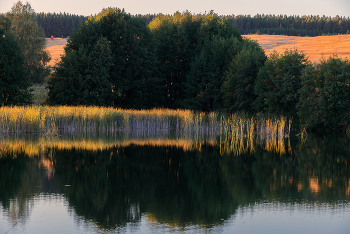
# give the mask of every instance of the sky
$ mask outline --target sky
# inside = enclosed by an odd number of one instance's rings
[[[37,13],[41,12],[50,13],[57,12],[55,13],[63,12],[80,15],[88,16],[98,14],[104,8],[113,7],[124,8],[126,12],[134,15],[139,14],[157,13],[172,14],[177,11],[183,12],[187,10],[194,14],[204,13],[212,10],[219,15],[247,15],[249,14],[253,16],[257,14],[294,15],[311,15],[330,16],[335,17],[336,15],[350,17],[350,0],[171,0],[173,1],[165,0],[95,0],[91,1],[87,0],[29,0],[30,5]],[[12,6],[19,0],[0,0],[0,13],[4,13],[10,11]],[[27,1],[21,1],[24,3]]]

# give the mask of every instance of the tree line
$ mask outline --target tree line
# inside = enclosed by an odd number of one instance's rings
[[[254,41],[243,38],[237,29],[227,20],[211,11],[205,14],[193,15],[189,12],[177,12],[172,15],[158,15],[148,24],[140,17],[135,17],[118,8],[108,8],[85,22],[72,34],[65,49],[65,55],[52,75],[48,85],[49,90],[47,104],[52,105],[64,105],[109,106],[121,108],[138,109],[156,108],[187,109],[206,112],[215,111],[226,113],[244,112],[249,114],[264,113],[293,117],[295,122],[308,129],[332,131],[346,131],[350,122],[348,110],[350,106],[350,92],[349,87],[350,65],[349,61],[334,57],[323,60],[317,65],[311,64],[304,53],[296,50],[288,50],[282,54],[274,53],[267,57],[262,48]],[[2,73],[4,80],[12,77],[18,77],[16,71],[11,74]],[[22,101],[6,102],[1,105],[18,105]],[[10,62],[4,71],[13,71]],[[10,61],[4,55],[0,61]],[[27,103],[29,99],[23,99],[23,104]],[[12,38],[4,36],[5,40]],[[19,101],[21,96],[17,95]]]
[[[35,14],[38,24],[43,28],[45,35],[46,39],[52,36],[57,37],[65,37],[63,38],[69,37],[72,33],[72,32],[76,30],[81,22],[85,22],[88,18],[87,16],[83,16],[79,15],[65,13],[48,13],[40,12],[42,13],[37,13]]]
[[[277,35],[300,36],[318,36],[325,35],[348,34],[350,33],[350,18],[337,16],[335,17],[314,15],[308,16],[303,16],[271,15],[258,14],[254,16],[248,15],[229,15],[219,16],[235,26],[239,30],[241,34],[258,34]],[[78,28],[79,24],[85,21],[90,17],[86,16],[64,13],[42,13],[35,13],[38,24],[42,27],[47,38],[52,36],[57,37],[68,37]],[[152,20],[158,16],[157,14],[145,14],[147,15],[136,14],[131,17],[141,18],[148,25]]]
[[[346,34],[350,34],[350,18],[337,16],[335,17],[314,15],[308,16],[302,16],[272,15],[258,14],[254,16],[246,15],[229,15],[219,16],[221,17],[234,25],[239,30],[241,34],[258,34],[277,35],[300,36],[318,36],[325,35]],[[37,13],[36,15],[39,25],[43,28],[46,37],[50,37],[52,35],[56,37],[69,37],[73,31],[77,29],[79,24],[86,21],[89,17],[85,16],[81,16],[73,14],[61,13]],[[132,16],[143,19],[147,25],[157,16],[157,14],[148,14],[144,15],[138,14]]]
[[[287,50],[283,54],[273,53],[268,58],[257,42],[242,38],[238,30],[229,22],[213,12],[197,15],[186,12],[169,15],[158,15],[147,25],[140,17],[134,17],[117,8],[108,8],[86,22],[73,34],[65,49],[65,54],[48,84],[49,91],[47,103],[51,105],[97,105],[136,109],[155,108],[189,109],[208,112],[215,111],[230,113],[244,112],[250,114],[260,113],[260,112],[291,117],[308,129],[322,129],[328,131],[345,131],[349,124],[350,90],[349,84],[350,66],[349,61],[334,57],[323,60],[317,65],[312,64],[303,53],[297,50]]]
[[[241,15],[221,16],[235,25],[242,34],[260,34],[298,36],[319,36],[323,35],[346,34],[350,33],[350,17],[342,17],[338,16],[334,17],[314,15],[308,16],[302,16],[272,15],[257,14],[253,17],[249,15]]]

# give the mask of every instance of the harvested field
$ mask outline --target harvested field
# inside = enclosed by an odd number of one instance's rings
[[[292,49],[296,48],[300,51],[305,52],[311,62],[316,63],[323,57],[326,58],[333,55],[337,55],[342,58],[350,58],[350,35],[337,35],[329,36],[307,37],[286,36],[276,35],[244,35],[244,37],[249,38],[258,42],[265,51],[267,55],[271,54],[275,50],[280,53],[282,53],[287,49]]]
[[[287,49],[292,49],[296,48],[300,51],[304,51],[310,60],[315,63],[319,61],[322,57],[327,58],[333,55],[337,55],[343,58],[350,58],[350,35],[337,35],[329,36],[307,37],[288,36],[274,35],[243,35],[244,37],[249,38],[258,42],[265,51],[267,55],[271,54],[275,50],[280,53],[282,53]],[[64,49],[63,49],[67,42],[67,38],[56,38],[52,40],[48,38],[46,39],[47,45],[46,49],[51,55],[52,59],[48,65],[50,66],[54,66],[60,61],[61,57],[64,53]]]
[[[65,54],[64,53],[64,47],[67,43],[67,38],[56,38],[52,40],[51,38],[46,38],[46,51],[48,51],[49,52],[51,56],[51,60],[47,65],[52,67],[57,65],[57,64],[61,59],[61,55]]]

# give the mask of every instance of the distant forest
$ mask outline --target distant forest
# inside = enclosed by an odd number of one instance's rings
[[[71,36],[72,32],[76,30],[81,22],[87,21],[86,20],[90,17],[69,14],[65,13],[45,13],[41,12],[43,13],[37,13],[36,15],[38,23],[43,29],[45,34],[46,39],[47,38],[52,36],[57,37],[62,37],[67,38],[65,37]]]
[[[219,16],[234,24],[241,34],[260,34],[277,35],[300,36],[315,36],[341,34],[346,34],[350,33],[350,19],[345,17],[309,16],[302,16],[270,15],[258,14],[253,17],[249,15],[237,15]],[[43,28],[46,37],[51,37],[52,34],[55,37],[65,37],[70,36],[73,31],[77,29],[80,23],[87,20],[90,17],[64,13],[38,13],[36,14],[39,25]],[[132,17],[140,17],[148,24],[158,15],[154,14],[148,14],[146,15],[135,15]]]

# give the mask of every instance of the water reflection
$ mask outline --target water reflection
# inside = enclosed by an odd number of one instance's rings
[[[144,221],[151,226],[165,225],[171,230],[184,231],[189,227],[206,230],[222,227],[227,221],[252,207],[261,211],[261,206],[278,207],[293,207],[296,211],[308,207],[312,210],[326,207],[337,210],[341,205],[349,214],[350,186],[350,172],[349,167],[350,155],[349,140],[345,138],[314,137],[310,136],[302,141],[288,138],[262,139],[256,137],[237,139],[222,136],[214,139],[190,140],[169,137],[164,139],[134,139],[125,135],[120,138],[100,138],[98,142],[88,138],[45,138],[34,136],[23,138],[12,136],[4,138],[0,147],[0,206],[12,226],[25,225],[36,205],[35,197],[42,195],[64,199],[76,223],[84,223],[91,228],[102,231],[117,231],[133,224],[137,226]]]

